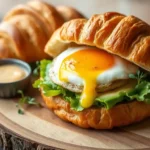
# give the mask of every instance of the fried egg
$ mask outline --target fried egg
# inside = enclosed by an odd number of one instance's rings
[[[83,47],[75,47],[69,48],[63,52],[58,56],[54,59],[50,70],[49,75],[52,81],[57,84],[62,86],[67,89],[71,90],[75,92],[80,91],[82,92],[80,102],[82,107],[85,108],[91,107],[97,95],[97,91],[96,90],[97,86],[101,85],[105,85],[107,88],[108,84],[113,86],[112,82],[113,83],[118,80],[119,81],[124,81],[129,78],[129,74],[134,74],[137,72],[138,68],[137,66],[117,56],[111,54],[103,50],[101,50],[97,48],[85,46],[81,46]]]

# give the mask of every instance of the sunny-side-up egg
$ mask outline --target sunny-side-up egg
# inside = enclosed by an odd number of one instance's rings
[[[134,74],[138,71],[138,67],[123,59],[119,57],[106,52],[106,51],[98,49],[98,48],[84,46],[82,47],[75,47],[69,48],[63,52],[58,56],[54,59],[49,73],[51,80],[55,83],[65,88],[75,92],[81,92],[81,98],[80,102],[82,107],[86,108],[90,107],[93,103],[95,98],[96,98],[98,92],[104,89],[110,90],[115,88],[124,84],[129,77],[129,74],[133,73]]]

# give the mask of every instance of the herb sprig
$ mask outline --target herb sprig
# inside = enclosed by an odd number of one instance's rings
[[[36,100],[35,98],[29,96],[25,96],[23,92],[24,91],[18,90],[17,93],[21,95],[21,98],[19,100],[17,105],[16,106],[18,109],[18,113],[20,114],[24,114],[24,112],[22,108],[23,105],[28,104],[26,105],[31,105],[40,106],[40,105]]]
[[[34,76],[38,76],[40,71],[40,62],[38,61],[37,60],[35,64],[36,66],[33,70],[33,74]]]
[[[138,70],[136,74],[129,74],[129,78],[134,79],[138,80],[137,81],[138,86],[147,76],[148,74],[143,72],[139,70]]]

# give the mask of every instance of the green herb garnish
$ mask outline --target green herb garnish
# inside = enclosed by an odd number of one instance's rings
[[[18,107],[18,113],[20,114],[24,114],[24,110],[23,112],[22,107],[24,104],[31,105],[40,106],[40,105],[36,100],[35,98],[29,96],[25,96],[23,92],[24,91],[18,90],[17,93],[21,95],[21,98],[19,100],[17,105],[15,106]]]
[[[148,74],[143,72],[139,70],[138,70],[136,74],[129,74],[129,78],[134,79],[136,79],[139,85],[145,78],[146,78]]]
[[[20,108],[18,108],[18,114],[19,114],[23,115],[24,113],[24,111]]]
[[[33,74],[34,76],[38,76],[39,75],[40,67],[40,62],[38,61],[36,61],[35,65],[36,63],[36,66],[33,70]]]

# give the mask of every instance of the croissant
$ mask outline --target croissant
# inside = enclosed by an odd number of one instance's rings
[[[23,5],[19,5],[14,8],[7,13],[4,18],[2,23],[0,25],[0,54],[0,58],[16,58],[21,59],[28,62],[33,62],[45,58],[49,57],[44,51],[44,47],[54,31],[62,25],[65,21],[62,15],[52,6],[44,2],[40,1],[31,1]],[[75,17],[84,17],[79,14]],[[72,18],[68,18],[68,20],[70,19]]]
[[[122,14],[113,12],[109,12],[101,15],[94,15],[89,19],[76,19],[65,23],[65,24],[55,31],[47,44],[45,48],[45,52],[51,56],[55,57],[68,48],[75,44],[80,47],[80,45],[86,45],[93,46],[119,56],[127,60],[136,64],[142,68],[150,71],[150,26],[143,21],[133,16],[126,16]],[[78,111],[71,109],[71,106],[61,95],[48,97],[43,94],[41,89],[42,96],[48,108],[52,109],[56,115],[62,119],[73,123],[81,127],[85,128],[106,129],[110,129],[114,127],[117,127],[131,124],[132,123],[140,121],[150,116],[150,105],[143,102],[135,101],[120,103],[109,110],[103,107],[98,108],[93,106],[82,111]]]
[[[45,48],[45,52],[53,57],[55,57],[67,48],[72,42],[81,45],[85,44],[83,45],[95,46],[101,49],[104,49],[110,53],[117,55],[124,58],[149,71],[150,71],[150,58],[149,60],[150,52],[150,27],[148,24],[134,16],[125,16],[125,15],[113,12],[109,12],[101,15],[93,15],[89,20],[85,19],[78,19],[70,21],[66,23],[53,34],[51,38],[47,44]]]

